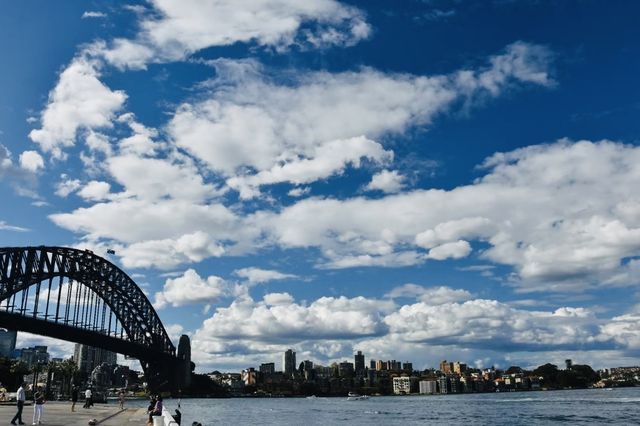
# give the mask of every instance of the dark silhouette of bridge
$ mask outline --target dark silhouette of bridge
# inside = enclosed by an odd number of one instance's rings
[[[142,366],[147,384],[152,391],[185,389],[190,385],[191,373],[194,366],[190,359],[190,344],[187,336],[181,337],[178,354],[152,304],[135,282],[124,272],[114,264],[90,251],[63,247],[38,246],[34,247],[10,247],[0,248],[0,327],[37,334],[105,349],[138,359]]]

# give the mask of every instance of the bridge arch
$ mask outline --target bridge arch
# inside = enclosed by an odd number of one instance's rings
[[[139,287],[127,274],[114,264],[90,251],[64,247],[37,246],[33,247],[10,247],[0,248],[0,326],[104,348],[140,359],[150,386],[158,387],[162,384],[175,387],[183,387],[188,378],[175,377],[175,371],[186,371],[185,361],[176,358],[176,350],[153,306]]]

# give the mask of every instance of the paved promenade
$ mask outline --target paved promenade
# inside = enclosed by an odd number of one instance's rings
[[[87,426],[89,421],[93,419],[97,420],[99,426],[142,426],[146,425],[147,417],[146,410],[138,408],[129,408],[124,410],[120,410],[117,404],[95,404],[91,409],[82,409],[82,402],[76,405],[76,412],[71,412],[71,404],[68,402],[47,402],[44,407],[44,415],[41,422],[45,426]],[[2,405],[0,408],[0,425],[9,425],[11,420],[16,412],[16,406],[10,406]],[[23,421],[28,425],[32,425],[33,415],[33,405],[24,406],[23,417]]]

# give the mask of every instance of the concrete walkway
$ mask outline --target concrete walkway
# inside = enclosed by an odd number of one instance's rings
[[[147,417],[146,410],[142,408],[132,408],[120,410],[116,404],[95,404],[91,409],[86,409],[82,408],[82,403],[76,404],[76,412],[71,412],[71,404],[68,402],[53,402],[47,402],[44,406],[44,414],[42,418],[42,425],[47,426],[87,426],[90,420],[96,419],[99,426],[144,426],[147,422]],[[0,406],[0,425],[9,425],[11,420],[16,412],[16,406]],[[33,406],[24,406],[23,415],[23,421],[28,425],[32,425],[33,415]]]

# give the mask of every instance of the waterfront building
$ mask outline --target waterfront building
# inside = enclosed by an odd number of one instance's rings
[[[423,380],[419,382],[419,393],[422,394],[427,394],[432,395],[437,393],[437,382],[434,380]]]
[[[473,390],[476,392],[484,392],[489,390],[488,382],[487,382],[482,379],[476,379],[474,380],[473,381]]]
[[[243,382],[245,386],[249,386],[256,385],[257,381],[257,374],[256,369],[252,367],[247,369],[242,370],[241,375],[241,379]]]
[[[442,394],[446,394],[450,393],[451,388],[450,387],[450,381],[449,377],[445,376],[442,376],[438,378],[438,383],[439,393]]]
[[[235,373],[225,373],[218,376],[218,383],[228,388],[232,394],[236,394],[241,393],[244,388],[244,383],[242,379],[242,375]]]
[[[86,376],[92,373],[95,368],[105,363],[109,365],[117,365],[117,354],[113,352],[103,349],[81,344],[76,344],[74,350],[74,355],[73,359],[77,366],[79,372]]]
[[[364,354],[360,351],[357,351],[357,352],[354,357],[355,371],[356,375],[361,376],[364,374],[365,368],[365,358]]]
[[[296,352],[289,348],[283,355],[283,371],[286,377],[291,377],[295,374],[296,368]]]
[[[354,364],[350,362],[340,362],[338,366],[338,375],[341,377],[353,377],[354,373]]]
[[[463,389],[460,380],[458,376],[452,375],[454,376],[449,377],[449,392],[452,393],[462,393]]]
[[[398,377],[393,377],[393,393],[397,395],[403,395],[410,394],[411,390],[411,382],[410,377],[406,376],[402,376]]]
[[[470,375],[466,376],[461,376],[460,378],[460,382],[461,392],[464,393],[471,393],[475,391],[474,385],[474,381]]]
[[[275,372],[275,365],[272,361],[271,363],[264,363],[260,365],[259,369],[260,373],[265,374],[274,374]]]
[[[540,385],[539,378],[537,377],[529,377],[529,386],[531,390],[538,390],[540,389]]]
[[[496,378],[496,372],[494,368],[492,367],[487,369],[482,370],[482,376],[484,380],[489,381],[490,381]]]
[[[17,331],[5,329],[0,329],[0,357],[11,358],[13,353],[15,349],[17,335]]]

